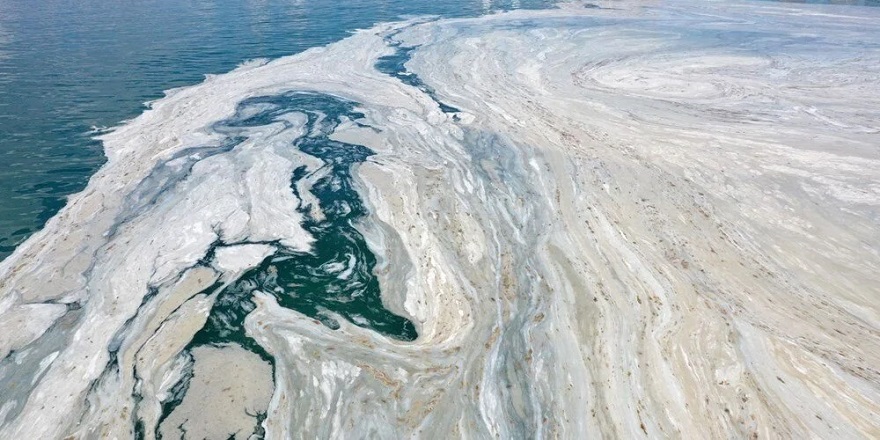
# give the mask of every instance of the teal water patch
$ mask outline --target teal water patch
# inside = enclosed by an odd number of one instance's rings
[[[411,58],[412,54],[419,46],[412,46],[410,47],[402,46],[399,42],[393,41],[393,35],[386,38],[387,44],[396,50],[393,54],[381,57],[377,60],[375,67],[378,71],[394,77],[404,83],[413,87],[417,88],[437,102],[441,110],[446,113],[458,113],[460,110],[443,102],[437,97],[435,92],[431,87],[427,85],[415,74],[409,71],[405,65]]]
[[[217,130],[229,133],[239,130],[277,123],[290,124],[281,117],[295,111],[307,114],[306,135],[296,141],[292,147],[322,160],[323,164],[319,169],[310,171],[303,166],[294,171],[290,186],[298,197],[296,182],[302,179],[313,180],[311,192],[318,200],[322,216],[315,216],[308,205],[300,206],[299,211],[305,219],[303,226],[315,239],[310,252],[301,252],[279,246],[279,251],[256,268],[246,273],[223,293],[208,325],[197,338],[232,333],[229,322],[238,322],[248,312],[233,309],[248,301],[233,300],[227,305],[225,295],[239,297],[255,290],[273,294],[281,306],[298,311],[323,323],[331,328],[338,328],[337,315],[359,326],[371,329],[393,338],[410,341],[418,336],[412,322],[387,310],[382,304],[378,279],[373,272],[377,260],[356,226],[368,213],[354,186],[352,168],[375,153],[366,147],[332,140],[328,138],[342,120],[358,120],[364,116],[354,110],[354,103],[331,96],[299,93],[275,97],[252,98],[242,103],[238,113],[249,116],[224,122]],[[265,109],[255,113],[252,109]]]
[[[282,307],[297,311],[333,329],[339,329],[339,318],[402,341],[414,341],[418,335],[413,322],[386,309],[382,303],[379,281],[374,272],[377,260],[356,226],[369,214],[354,186],[353,168],[375,154],[367,147],[330,140],[329,136],[342,121],[362,119],[352,102],[326,95],[297,93],[280,96],[251,98],[241,103],[236,116],[215,126],[215,130],[241,141],[246,130],[271,124],[291,124],[284,117],[294,112],[307,114],[306,135],[290,146],[323,161],[318,169],[309,170],[304,166],[294,170],[290,185],[297,197],[297,182],[305,178],[312,182],[311,192],[317,199],[322,215],[314,215],[310,206],[301,206],[298,210],[305,220],[303,226],[314,238],[312,249],[306,252],[284,247],[278,242],[267,243],[279,248],[276,253],[226,287],[215,285],[203,292],[208,295],[221,289],[205,325],[194,337],[183,353],[191,361],[184,378],[172,387],[169,398],[162,405],[162,420],[168,417],[184,398],[192,376],[191,351],[198,346],[236,344],[254,352],[274,366],[274,358],[245,333],[244,320],[255,307],[253,296],[255,290],[271,294]],[[205,259],[206,263],[217,248],[234,244],[217,242]],[[136,425],[135,434],[143,436],[143,425]],[[258,414],[257,419],[261,421],[265,414]],[[254,432],[259,434],[259,424]]]

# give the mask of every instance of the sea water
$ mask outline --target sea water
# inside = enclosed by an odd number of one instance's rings
[[[289,0],[205,1],[151,0],[138,2],[86,0],[79,1],[51,0],[36,2],[1,0],[0,5],[0,260],[8,256],[19,243],[38,230],[64,205],[67,196],[83,189],[89,178],[104,161],[101,144],[91,137],[144,111],[143,103],[160,98],[165,90],[197,83],[206,75],[226,72],[243,62],[256,58],[278,58],[341,39],[353,31],[378,23],[415,15],[472,16],[505,9],[549,7],[551,0],[360,0],[343,2]]]

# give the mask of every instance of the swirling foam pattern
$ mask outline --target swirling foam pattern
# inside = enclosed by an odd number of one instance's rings
[[[103,136],[108,162],[66,208],[0,266],[0,438],[402,438],[878,438],[880,430],[880,10],[799,5],[664,2],[599,8],[576,3],[545,11],[517,11],[472,19],[418,20],[376,26],[329,46],[209,78],[201,85],[171,91],[144,114]]]

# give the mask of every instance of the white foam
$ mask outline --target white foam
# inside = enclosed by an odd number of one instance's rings
[[[304,252],[313,244],[298,209],[321,213],[306,181],[290,189],[290,173],[300,165],[315,171],[320,161],[289,147],[304,132],[304,115],[292,111],[283,121],[241,131],[248,139],[229,151],[182,158],[185,148],[222,145],[225,135],[214,129],[246,98],[296,91],[327,93],[357,102],[371,131],[346,122],[334,138],[366,144],[379,153],[357,168],[357,184],[372,215],[359,227],[379,260],[377,270],[387,307],[414,319],[420,339],[403,343],[341,319],[338,331],[279,305],[271,295],[255,293],[256,308],[246,319],[247,334],[276,359],[275,392],[267,411],[267,438],[285,438],[295,430],[305,436],[334,437],[367,432],[384,437],[435,435],[578,438],[598,433],[611,437],[860,437],[880,431],[877,366],[880,362],[880,238],[877,231],[880,165],[875,139],[880,118],[878,9],[680,2],[587,10],[574,2],[558,10],[513,12],[485,17],[378,25],[329,46],[207,78],[203,84],[171,91],[140,116],[102,136],[109,161],[57,216],[0,265],[3,320],[32,303],[34,322],[21,351],[64,344],[21,407],[6,404],[2,438],[89,436],[100,425],[110,437],[130,435],[132,399],[127,387],[90,387],[106,367],[113,335],[120,335],[120,384],[131,380],[133,354],[153,335],[120,333],[132,317],[162,323],[167,294],[216,242],[246,244],[218,249],[213,268],[227,275],[251,267],[272,253],[271,242]],[[421,45],[406,66],[460,114],[445,114],[428,94],[374,70],[376,59],[394,52],[385,38],[394,31],[403,45]],[[33,343],[64,311],[52,301],[83,301],[83,309],[68,339]],[[212,299],[200,297],[174,320],[204,319]],[[150,191],[186,169],[187,175],[153,198]],[[182,370],[163,365],[156,376],[177,379]],[[160,292],[143,307],[151,287]],[[176,156],[167,173],[159,165]]]

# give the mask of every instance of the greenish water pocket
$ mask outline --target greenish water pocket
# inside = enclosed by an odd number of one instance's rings
[[[309,252],[288,248],[277,242],[266,243],[277,247],[276,253],[226,287],[215,285],[203,292],[209,294],[221,289],[205,325],[194,337],[182,354],[191,358],[192,350],[200,346],[220,346],[236,344],[257,354],[275,367],[272,357],[245,333],[244,320],[255,307],[253,296],[255,290],[271,294],[282,307],[297,311],[322,323],[332,329],[339,329],[339,318],[398,340],[413,341],[418,335],[413,322],[386,309],[382,303],[379,281],[374,272],[377,260],[356,225],[369,214],[353,183],[352,168],[375,153],[366,147],[331,140],[330,135],[342,121],[359,119],[364,116],[355,110],[355,103],[331,96],[306,93],[294,93],[278,96],[251,98],[241,103],[235,116],[215,126],[215,130],[228,135],[229,139],[244,140],[246,131],[271,124],[289,124],[290,113],[301,113],[307,116],[305,134],[289,146],[319,159],[322,163],[316,170],[303,166],[296,169],[291,177],[291,188],[298,197],[297,182],[306,178],[311,184],[311,192],[320,206],[320,216],[306,203],[297,208],[305,220],[303,226],[315,239]],[[162,420],[166,419],[183,400],[193,375],[191,367],[162,406]],[[201,264],[207,264],[216,249],[237,243],[224,243],[217,241]],[[136,426],[136,432],[143,433],[143,426]]]

